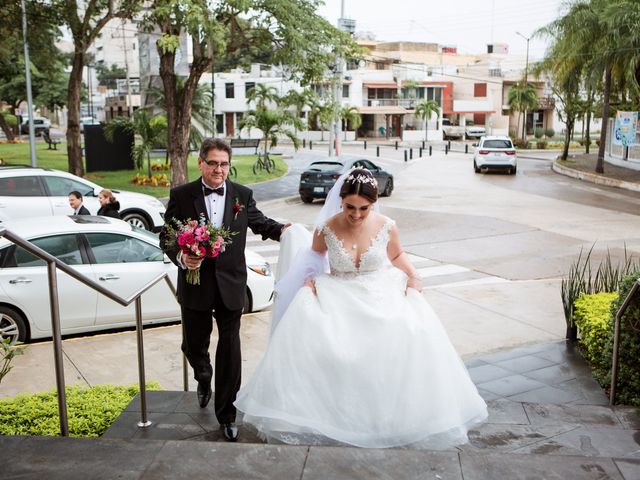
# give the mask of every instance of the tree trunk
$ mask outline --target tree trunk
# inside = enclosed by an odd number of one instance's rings
[[[607,66],[605,73],[602,114],[602,124],[600,138],[600,143],[598,151],[598,156],[595,171],[598,173],[604,173],[604,159],[608,124],[610,108],[609,101],[610,103],[610,95],[612,71],[611,66]]]
[[[585,143],[585,153],[589,155],[590,149],[590,128],[591,114],[591,110],[588,110],[587,113],[586,117],[585,134],[583,135],[583,139]]]
[[[6,136],[8,142],[12,142],[15,140],[15,136],[13,130],[6,121],[3,115],[0,114],[0,127]]]
[[[565,141],[564,139],[563,151],[561,157],[561,159],[566,161],[568,157],[569,146],[571,138],[571,136],[573,132],[573,121],[567,120],[566,124]]]
[[[82,153],[80,126],[80,101],[82,82],[82,75],[84,64],[85,52],[76,50],[72,64],[72,68],[69,79],[67,103],[68,110],[67,129],[66,136],[67,142],[68,168],[69,172],[80,177],[84,175],[84,167]]]

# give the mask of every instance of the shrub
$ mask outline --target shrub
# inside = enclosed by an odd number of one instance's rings
[[[534,131],[534,137],[537,139],[539,139],[543,137],[545,130],[541,128],[536,128]]]
[[[609,328],[610,321],[611,306],[612,302],[618,297],[617,293],[612,293],[604,292],[595,294],[584,294],[574,301],[574,306],[573,319],[579,330],[580,334],[580,342],[583,346],[585,350],[585,358],[593,365],[599,365],[601,361],[607,342],[612,332]]]
[[[555,136],[555,130],[552,128],[548,128],[544,130],[544,136],[550,138],[554,136]]]
[[[640,356],[640,295],[636,294],[629,305],[621,320],[618,359],[618,371],[616,403],[640,407],[640,364],[638,360]],[[621,283],[618,297],[612,302],[609,324],[610,335],[604,350],[601,360],[594,370],[594,376],[604,387],[610,387],[611,380],[610,375],[613,347],[613,336],[615,316],[634,284],[640,277],[640,269],[632,275],[625,277]]]
[[[539,149],[546,149],[547,145],[547,142],[543,140],[541,141],[537,141],[536,144],[536,148]]]
[[[528,140],[524,140],[519,138],[515,138],[517,139],[513,140],[514,145],[518,148],[525,149],[529,148],[529,144]]]
[[[88,388],[77,386],[67,387],[66,392],[67,397],[69,432],[70,436],[85,437],[98,437],[104,433],[137,394],[139,390],[137,385],[127,386],[100,385]],[[29,395],[24,394],[8,399],[0,399],[0,435],[34,435],[55,436],[60,434],[57,397],[56,390]],[[155,382],[151,382],[146,385],[148,390],[160,390],[160,385]]]

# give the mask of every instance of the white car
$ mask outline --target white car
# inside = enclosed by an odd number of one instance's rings
[[[177,268],[160,249],[158,235],[113,218],[90,216],[57,216],[8,221],[2,226],[55,256],[81,273],[126,298],[161,273],[168,272],[173,283],[177,284]],[[52,336],[47,270],[46,263],[0,236],[0,337],[22,342]],[[62,335],[82,333],[135,325],[135,305],[124,307],[63,273],[58,271],[57,278]],[[258,311],[271,305],[273,300],[274,280],[269,264],[258,254],[247,249],[245,255],[248,271],[245,311]],[[145,324],[177,321],[181,318],[179,305],[165,281],[161,281],[142,295],[143,320]]]
[[[489,170],[500,170],[507,171],[511,174],[517,173],[517,157],[516,150],[510,138],[505,136],[486,136],[481,138],[476,147],[474,155],[474,167],[475,173],[485,172]]]
[[[68,196],[71,191],[79,191],[84,197],[84,206],[95,215],[100,207],[97,194],[104,188],[86,179],[65,172],[52,169],[8,166],[0,168],[0,221],[4,222],[9,219],[53,215],[68,215],[73,213],[68,201]],[[165,208],[161,201],[149,195],[126,191],[112,190],[120,204],[120,214],[122,219],[138,227],[158,231],[163,225]]]
[[[36,136],[41,134],[44,131],[49,132],[51,125],[50,120],[44,117],[34,116],[33,122],[34,128],[34,133]],[[24,116],[22,120],[21,127],[21,134],[29,134],[29,117]]]

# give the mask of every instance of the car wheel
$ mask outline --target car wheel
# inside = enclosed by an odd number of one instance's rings
[[[145,229],[146,230],[150,230],[150,226],[149,222],[145,216],[141,214],[137,213],[127,213],[122,216],[123,220],[136,227]]]
[[[474,169],[475,173],[480,173],[481,171],[481,170],[477,165],[474,159]]]
[[[510,173],[511,175],[515,175],[517,172],[517,167],[514,167],[510,169]]]
[[[25,342],[27,338],[27,329],[25,320],[22,315],[11,308],[3,306],[0,306],[0,339],[10,339],[10,345],[14,345],[18,342]]]
[[[313,201],[313,197],[307,195],[303,195],[301,194],[300,196],[303,203],[312,203]]]
[[[390,196],[393,190],[393,179],[389,178],[387,181],[387,182],[383,191],[383,196],[388,197]]]
[[[252,310],[251,298],[249,290],[249,288],[246,288],[245,292],[244,301],[243,313],[250,313]]]

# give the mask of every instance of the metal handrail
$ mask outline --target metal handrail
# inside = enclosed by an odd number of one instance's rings
[[[612,406],[615,404],[615,399],[618,368],[618,358],[621,321],[622,317],[630,304],[633,297],[640,289],[640,279],[636,280],[636,281],[626,297],[623,303],[616,313],[614,328],[614,339],[612,359],[611,380],[611,387],[610,392],[609,405]]]
[[[136,328],[141,410],[141,421],[137,423],[139,427],[147,427],[152,424],[147,417],[146,390],[144,361],[141,295],[157,283],[164,279],[175,296],[176,290],[171,280],[166,272],[158,276],[128,297],[122,297],[112,292],[64,263],[39,247],[26,240],[0,225],[0,237],[4,237],[21,248],[47,262],[53,340],[59,415],[61,436],[68,436],[68,422],[61,335],[57,282],[57,268],[80,282],[123,306],[127,306],[135,301]]]

